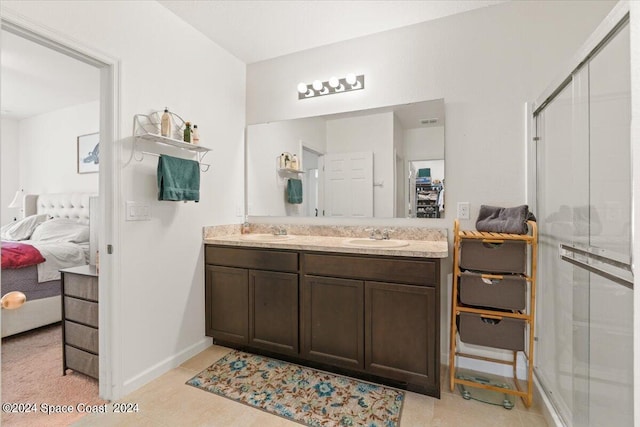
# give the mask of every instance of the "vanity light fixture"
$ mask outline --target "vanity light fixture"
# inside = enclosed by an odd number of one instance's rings
[[[298,99],[303,99],[332,94],[364,89],[364,75],[357,75],[350,73],[343,78],[332,77],[327,81],[316,80],[309,84],[302,82],[297,85],[298,95]]]

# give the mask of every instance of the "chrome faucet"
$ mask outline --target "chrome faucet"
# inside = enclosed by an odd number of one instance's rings
[[[287,235],[287,231],[285,226],[283,225],[274,225],[270,227],[273,235]]]
[[[389,236],[390,230],[386,229],[381,230],[377,228],[373,228],[369,229],[366,229],[366,231],[370,231],[370,238],[376,240],[389,240]]]

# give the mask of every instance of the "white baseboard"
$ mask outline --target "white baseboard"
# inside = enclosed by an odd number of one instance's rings
[[[537,378],[534,372],[534,400],[541,402],[542,414],[544,417],[547,424],[552,427],[567,427],[563,422],[548,398],[544,392],[541,385],[537,379]]]
[[[125,396],[165,373],[178,366],[187,360],[208,348],[212,345],[212,338],[206,337],[191,346],[176,354],[167,358],[130,379],[126,380],[123,385],[122,392],[122,396]]]

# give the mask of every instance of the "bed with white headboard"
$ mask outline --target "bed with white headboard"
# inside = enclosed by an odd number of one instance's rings
[[[96,241],[95,237],[97,225],[94,217],[98,210],[89,208],[97,202],[97,196],[92,193],[58,193],[37,195],[29,194],[24,196],[25,222],[31,224],[27,219],[42,218],[36,225],[30,225],[32,229],[29,237],[24,240],[9,233],[3,234],[3,241],[10,234],[13,243],[27,244],[37,249],[47,261],[36,265],[13,269],[2,269],[1,279],[2,295],[15,290],[25,293],[27,301],[21,308],[13,310],[2,310],[2,337],[8,336],[60,321],[61,317],[60,276],[58,269],[91,263]]]

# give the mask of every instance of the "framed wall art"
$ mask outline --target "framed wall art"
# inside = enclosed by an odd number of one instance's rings
[[[99,172],[99,133],[91,133],[93,134],[82,135],[77,137],[77,174],[91,173],[95,173]]]

